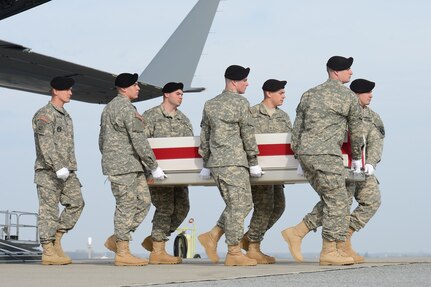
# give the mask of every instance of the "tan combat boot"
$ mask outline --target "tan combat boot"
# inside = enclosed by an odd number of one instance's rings
[[[109,250],[115,253],[117,252],[117,248],[116,241],[117,239],[115,235],[114,234],[107,238],[104,244],[105,247]]]
[[[339,241],[337,241],[337,249],[339,250],[340,254],[341,252],[347,255],[348,256],[353,258],[355,264],[362,263],[364,263],[364,257],[357,254],[352,248],[351,241],[351,237],[354,231],[352,228],[349,228],[349,232],[347,236],[346,235],[346,240],[345,242]]]
[[[149,261],[150,264],[175,264],[182,263],[182,259],[179,257],[172,256],[167,253],[165,249],[165,241],[153,241],[153,250],[150,254]]]
[[[257,261],[257,264],[274,264],[276,260],[275,259],[274,257],[270,256],[267,255],[261,252],[260,247],[260,242],[251,242],[250,241],[248,250],[246,254],[247,257],[254,259]]]
[[[145,238],[141,244],[143,248],[150,252],[153,251],[153,241],[151,235]]]
[[[198,236],[198,239],[200,243],[205,249],[205,251],[208,257],[211,261],[215,263],[219,261],[219,257],[217,253],[217,244],[224,232],[219,226],[216,226],[213,228],[208,232],[202,234]]]
[[[284,239],[288,244],[289,249],[291,254],[295,260],[295,261],[299,262],[303,262],[303,257],[301,252],[301,248],[302,240],[310,231],[307,226],[306,226],[304,221],[301,221],[299,224],[293,227],[288,228],[282,231],[281,233]]]
[[[69,262],[67,264],[73,263],[70,257],[65,254],[62,248],[61,241],[62,237],[64,234],[63,232],[57,231],[55,236],[55,240],[53,244],[55,251],[58,256],[63,258]]]
[[[250,242],[248,239],[248,232],[246,232],[243,236],[240,242],[240,248],[246,251],[248,251]]]
[[[64,257],[61,257],[57,255],[55,248],[52,242],[44,244],[42,244],[43,251],[42,256],[42,264],[45,265],[66,265],[71,263],[71,261]]]
[[[334,241],[329,241],[325,239],[323,239],[323,243],[322,250],[321,252],[319,261],[320,265],[349,265],[354,264],[354,261],[352,257],[346,257],[339,253],[336,247],[336,242]]]
[[[114,264],[117,266],[141,266],[146,265],[148,264],[148,260],[139,258],[134,256],[130,253],[129,246],[129,241],[117,241],[116,244],[117,251],[116,253],[115,260]]]
[[[224,264],[227,266],[253,266],[257,265],[257,261],[248,257],[243,254],[239,245],[230,245],[228,247],[228,252]]]

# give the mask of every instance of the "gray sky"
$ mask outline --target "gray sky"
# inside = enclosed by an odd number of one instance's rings
[[[354,56],[353,78],[366,78],[377,82],[371,107],[381,115],[386,127],[386,137],[383,159],[377,168],[377,175],[381,184],[382,206],[364,230],[355,235],[353,242],[358,252],[389,252],[394,253],[431,252],[430,210],[431,194],[427,187],[427,169],[431,159],[426,149],[431,145],[428,125],[431,121],[428,77],[431,71],[430,3],[424,0],[402,1],[364,1],[318,0],[292,1],[271,0],[263,1],[230,0],[221,2],[192,85],[208,87],[205,92],[198,94],[186,94],[181,110],[189,116],[198,136],[201,113],[204,102],[221,92],[224,86],[223,72],[228,65],[237,64],[250,67],[249,86],[246,95],[252,106],[262,99],[261,85],[268,77],[287,80],[285,104],[282,108],[294,119],[296,107],[304,91],[326,80],[325,64],[330,55]],[[141,72],[197,1],[193,0],[121,1],[91,1],[86,0],[53,1],[0,22],[0,39],[29,47],[33,51],[116,74],[123,72]],[[35,111],[47,103],[50,97],[0,88],[0,154],[1,210],[38,211],[36,188],[33,182],[33,167],[35,156],[31,119]],[[94,251],[104,251],[103,242],[113,231],[114,201],[109,184],[101,173],[100,158],[97,143],[100,115],[104,106],[71,101],[66,107],[74,121],[78,175],[82,183],[86,206],[76,228],[64,238],[64,248],[68,250],[85,249],[88,236],[93,237]],[[287,208],[279,222],[268,232],[262,245],[265,252],[289,252],[280,234],[281,230],[299,222],[318,200],[316,193],[306,184],[285,187]],[[224,204],[216,189],[207,187],[192,187],[190,195],[191,205],[189,217],[194,217],[199,234],[214,226]],[[150,231],[153,208],[139,229],[133,236],[132,251],[142,252],[139,244]],[[303,252],[319,252],[321,247],[320,229],[317,234],[311,234],[304,240]],[[160,99],[135,104],[141,112],[160,103]],[[220,243],[220,250],[226,250],[225,245]],[[203,249],[199,246],[197,252],[203,254]]]

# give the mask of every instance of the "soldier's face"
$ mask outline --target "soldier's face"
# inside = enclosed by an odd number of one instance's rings
[[[282,89],[275,92],[270,92],[271,102],[275,107],[283,105],[284,99],[286,98],[285,94],[285,90],[283,89]]]
[[[338,73],[338,78],[343,84],[346,83],[350,82],[351,77],[353,73],[351,69],[349,67],[349,69],[336,72]]]
[[[179,89],[171,93],[166,93],[165,95],[168,101],[172,106],[176,106],[177,107],[181,105],[183,98],[183,91]]]
[[[134,100],[137,99],[139,94],[140,88],[138,83],[133,84],[133,85],[126,88],[122,88],[123,94],[129,98],[130,100]]]
[[[72,95],[72,88],[71,88],[67,90],[52,90],[54,91],[54,95],[63,103],[69,103]]]
[[[247,88],[248,84],[248,80],[246,77],[245,79],[237,81],[233,81],[234,86],[235,84],[236,89],[239,94],[244,94]]]
[[[368,106],[369,105],[371,101],[373,96],[372,97],[372,92],[367,92],[369,93],[362,93],[358,94],[359,101],[362,107]]]

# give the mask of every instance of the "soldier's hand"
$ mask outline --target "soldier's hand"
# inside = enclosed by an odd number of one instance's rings
[[[373,175],[374,175],[375,170],[373,166],[370,164],[365,164],[365,169],[364,167],[365,174],[370,176]]]
[[[202,168],[202,170],[201,170],[199,175],[202,179],[207,180],[211,179],[211,173],[210,169],[206,168]]]
[[[154,179],[162,181],[163,180],[168,177],[166,175],[160,167],[157,167],[157,168],[151,171],[152,175]]]
[[[66,168],[64,167],[62,168],[57,171],[56,172],[57,178],[62,179],[64,181],[66,181],[70,174],[69,170]]]
[[[362,160],[352,160],[352,162],[351,169],[352,169],[354,173],[359,174],[357,173],[361,173],[362,164]]]
[[[255,165],[257,166],[250,166],[250,175],[253,177],[261,177],[264,173],[259,165]]]
[[[304,175],[304,174],[301,164],[298,164],[297,171],[297,175],[303,177]]]

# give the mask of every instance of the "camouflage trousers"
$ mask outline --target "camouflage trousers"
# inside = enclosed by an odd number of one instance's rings
[[[217,225],[225,231],[226,243],[229,245],[238,245],[243,236],[244,228],[244,222],[245,218],[252,209],[252,198],[249,175],[249,172],[247,168],[239,166],[229,166],[223,167],[211,168],[211,172],[222,197],[226,205],[217,223]]]
[[[132,240],[130,233],[135,231],[139,226],[147,215],[150,208],[151,202],[150,192],[149,191],[144,173],[140,172],[136,173],[132,173],[120,175],[112,175],[108,177],[111,182],[111,189],[116,201],[116,207],[114,217],[114,233],[119,240],[124,241],[128,241]]]
[[[346,188],[345,179],[345,174],[342,157],[330,155],[300,155],[299,160],[304,172],[305,176],[313,188],[320,197],[320,201],[316,204],[311,213],[304,217],[304,221],[308,228],[313,229],[311,226],[313,216],[317,215],[321,212],[322,237],[327,240],[332,241],[344,241],[348,231],[350,215],[350,199]]]
[[[358,231],[365,226],[368,222],[375,214],[380,206],[381,202],[381,196],[378,182],[375,176],[367,176],[365,182],[355,182],[347,183],[347,189],[350,195],[350,203],[351,205],[354,197],[358,204],[350,216],[350,227],[356,231]]]
[[[381,197],[376,176],[367,176],[365,182],[347,182],[346,185],[349,198],[349,206],[351,206],[353,201],[353,196],[357,202],[359,204],[350,215],[350,220],[349,227],[357,231],[364,227],[377,211],[381,203]],[[310,230],[314,230],[322,225],[323,205],[320,201],[310,213],[305,216],[304,221],[307,226]]]
[[[285,204],[284,185],[252,185],[251,187],[253,204],[253,208],[254,208],[248,231],[248,238],[250,242],[261,242],[267,230],[269,230],[277,221],[282,215],[285,209]]]
[[[51,242],[55,240],[56,231],[67,232],[73,228],[77,222],[85,205],[82,195],[80,181],[74,172],[72,172],[66,181],[57,178],[54,172],[50,171],[36,171],[35,180],[37,187],[39,206],[38,224],[40,243],[43,244]],[[59,204],[65,207],[64,208],[59,216]]]
[[[190,208],[188,186],[161,186],[159,187],[150,187],[151,200],[156,209],[154,215],[152,222],[153,224],[151,236],[154,241],[167,241],[169,236],[179,227],[186,217]]]

